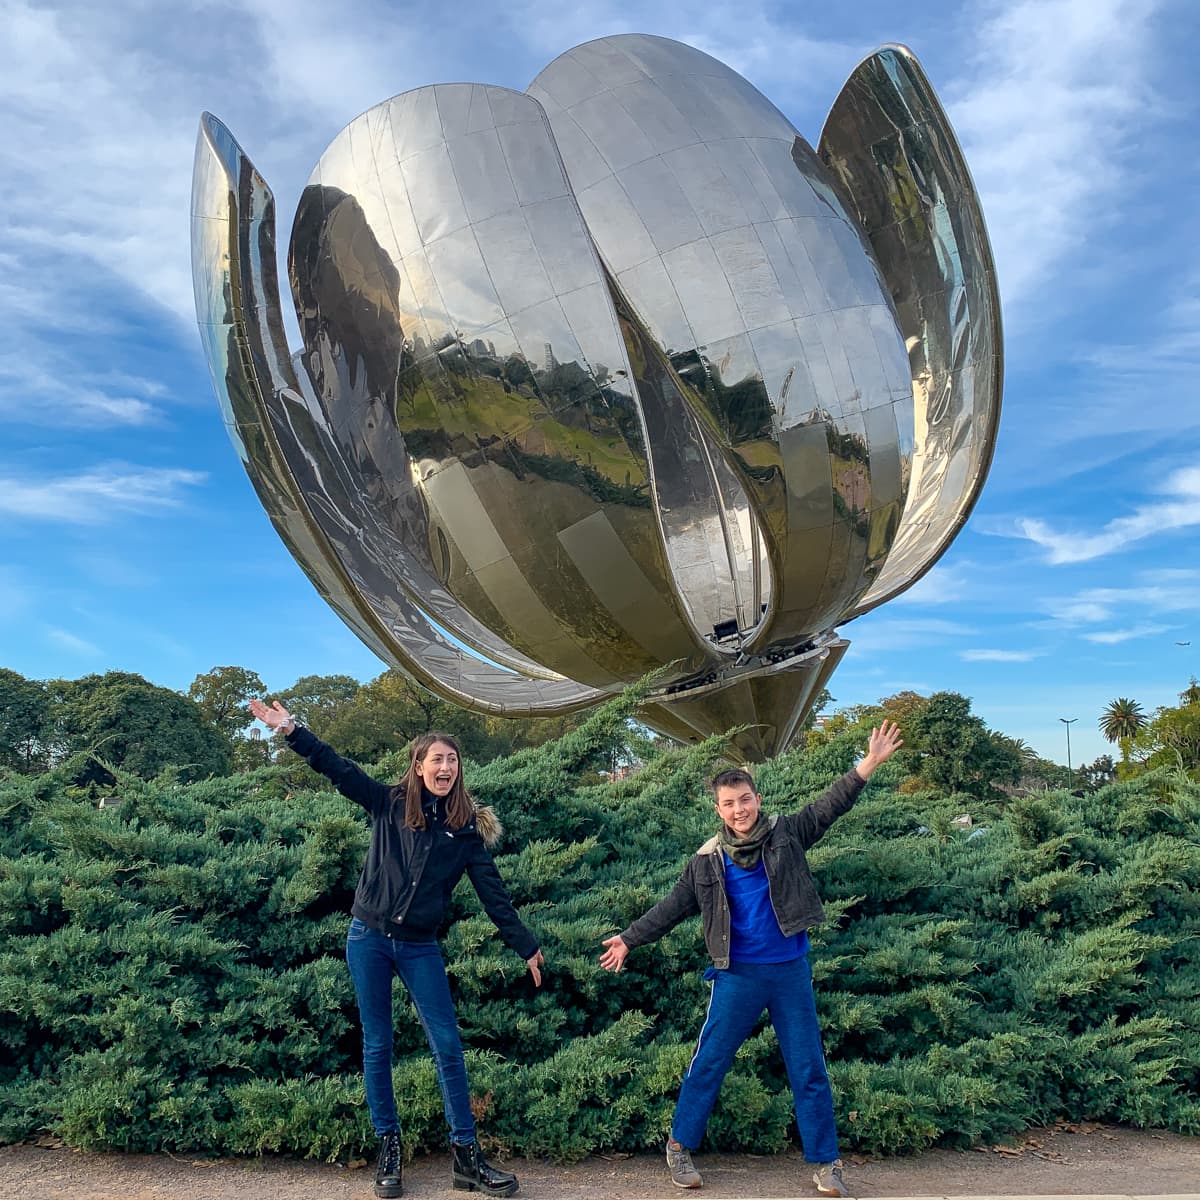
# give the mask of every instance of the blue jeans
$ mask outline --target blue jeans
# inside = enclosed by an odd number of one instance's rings
[[[712,1109],[738,1049],[751,1034],[765,1006],[776,1032],[794,1097],[797,1123],[806,1161],[823,1163],[835,1161],[839,1156],[831,1090],[823,1056],[808,958],[804,957],[780,964],[731,963],[729,969],[705,971],[705,978],[713,981],[709,1007],[694,1055],[684,1079],[674,1115],[671,1137],[686,1148],[697,1149],[702,1141]]]
[[[473,1141],[476,1136],[462,1046],[443,960],[437,942],[406,942],[389,939],[356,918],[351,921],[347,937],[346,957],[357,999],[363,1033],[363,1068],[366,1099],[376,1135],[400,1130],[391,1074],[393,1045],[392,998],[392,975],[399,975],[413,1001],[433,1055],[451,1140],[458,1145]]]

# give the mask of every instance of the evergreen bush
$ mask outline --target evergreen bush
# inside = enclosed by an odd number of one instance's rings
[[[364,818],[298,762],[196,783],[118,775],[111,808],[70,786],[79,768],[0,778],[0,1141],[15,1142],[47,1129],[77,1147],[345,1158],[363,1154],[373,1142],[362,1094],[358,1016],[343,959],[346,915],[369,834]],[[831,920],[812,934],[814,974],[844,1148],[877,1154],[987,1142],[1060,1117],[1200,1131],[1200,787],[1182,771],[1161,770],[1078,797],[1062,791],[1015,799],[898,790],[904,771],[892,762],[810,856]],[[632,693],[556,741],[468,771],[476,799],[496,806],[507,827],[497,863],[547,955],[546,986],[536,992],[463,883],[444,947],[467,1046],[475,1107],[492,1148],[559,1158],[661,1145],[708,999],[698,921],[635,953],[619,977],[598,969],[599,943],[663,895],[715,822],[705,784],[720,749],[716,742],[664,753],[630,778],[608,783],[595,774],[624,740]],[[709,1128],[709,1147],[771,1153],[794,1140],[787,1083],[773,1034],[760,1032],[741,1050]],[[396,1079],[407,1153],[443,1147],[446,1133],[433,1065],[408,999],[396,988]],[[800,807],[852,764],[863,733],[853,728],[828,743],[767,763],[758,774],[767,810]]]

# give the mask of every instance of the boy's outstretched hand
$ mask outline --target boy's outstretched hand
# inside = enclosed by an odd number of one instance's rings
[[[629,948],[619,935],[615,935],[602,941],[606,949],[599,959],[599,964],[603,969],[615,972],[621,972],[625,959],[629,952]]]
[[[888,760],[903,744],[899,729],[896,724],[885,719],[878,728],[873,728],[870,735],[867,755],[858,763],[855,769],[864,781],[868,780],[877,767]]]

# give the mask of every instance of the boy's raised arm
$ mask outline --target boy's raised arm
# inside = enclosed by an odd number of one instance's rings
[[[821,797],[795,815],[784,819],[794,822],[803,845],[807,849],[819,841],[833,822],[851,808],[867,782],[878,766],[887,761],[903,744],[898,725],[885,719],[878,728],[872,728],[866,756],[839,780]]]

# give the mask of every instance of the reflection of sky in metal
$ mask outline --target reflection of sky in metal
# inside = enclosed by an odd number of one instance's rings
[[[987,470],[999,407],[999,328],[990,257],[971,183],[943,114],[914,60],[900,49],[881,50],[860,67],[836,101],[816,154],[784,117],[739,75],[697,50],[663,39],[628,34],[576,47],[547,67],[524,94],[481,85],[439,85],[406,93],[367,111],[333,140],[305,189],[293,226],[289,271],[305,348],[288,360],[275,278],[270,194],[222,125],[207,117],[196,153],[193,254],[201,328],[230,431],[276,527],[326,598],[376,651],[452,700],[499,713],[549,712],[589,703],[653,668],[668,671],[650,718],[681,737],[751,723],[739,747],[754,758],[782,747],[845,649],[833,627],[910,585],[936,559],[965,519]]]

